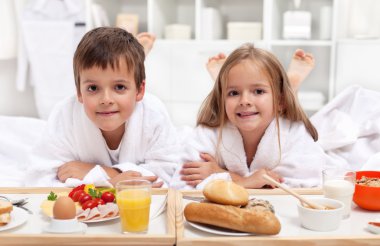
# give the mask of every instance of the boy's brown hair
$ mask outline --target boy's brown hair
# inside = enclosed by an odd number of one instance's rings
[[[80,72],[86,69],[89,69],[95,66],[105,69],[109,66],[113,69],[118,69],[119,65],[120,59],[125,59],[127,65],[128,73],[133,71],[137,89],[140,90],[141,85],[145,79],[145,70],[144,63],[145,57],[144,50],[141,44],[136,40],[132,34],[120,28],[106,27],[99,27],[87,32],[79,43],[74,55],[73,64],[76,88],[78,93],[80,92]]]

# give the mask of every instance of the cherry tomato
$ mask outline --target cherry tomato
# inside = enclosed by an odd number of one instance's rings
[[[96,198],[93,200],[97,203],[97,207],[99,205],[104,205],[105,203],[105,201],[100,198]]]
[[[80,197],[82,194],[87,194],[83,191],[85,190],[80,190],[76,191],[72,196],[72,200],[75,202],[78,202]]]
[[[115,198],[114,194],[110,192],[104,192],[101,197],[102,201],[103,199],[105,203],[114,202]]]
[[[80,190],[84,190],[85,186],[85,184],[81,184],[83,185],[80,185],[72,189],[73,190],[69,193],[69,197],[72,198],[73,194],[77,191]]]
[[[83,196],[81,195],[79,199],[79,203],[83,205],[84,203],[90,200],[92,200],[92,198],[89,194],[85,194],[84,192]]]
[[[82,204],[82,209],[85,210],[88,208],[92,209],[93,208],[94,208],[98,206],[97,201],[93,200],[90,200],[86,201],[86,202]]]

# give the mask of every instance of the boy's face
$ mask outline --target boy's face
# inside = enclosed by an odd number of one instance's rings
[[[132,70],[132,72],[128,72],[126,62],[122,59],[120,59],[119,69],[114,70],[109,66],[104,70],[99,67],[94,67],[80,72],[80,88],[78,94],[78,99],[83,105],[86,113],[89,118],[103,133],[119,135],[124,133],[125,123],[130,117],[135,107],[136,102],[142,100],[145,90],[145,84],[143,82],[139,91],[136,85]]]

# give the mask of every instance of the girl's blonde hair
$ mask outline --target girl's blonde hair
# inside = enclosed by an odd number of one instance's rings
[[[212,90],[206,98],[201,107],[198,115],[197,124],[212,128],[219,127],[219,140],[221,137],[221,130],[228,120],[225,110],[225,105],[228,75],[232,68],[244,60],[250,60],[263,72],[269,80],[273,95],[273,110],[276,121],[277,129],[279,129],[279,116],[292,121],[302,121],[314,141],[318,141],[318,135],[317,131],[310,121],[300,105],[289,82],[287,75],[282,65],[274,55],[267,51],[257,48],[252,44],[244,44],[229,55],[222,67]]]

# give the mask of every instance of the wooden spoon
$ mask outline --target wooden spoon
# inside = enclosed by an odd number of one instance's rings
[[[266,174],[265,173],[262,177],[273,185],[274,185],[282,189],[288,193],[299,199],[302,204],[306,204],[311,208],[321,210],[325,210],[328,208],[324,206],[313,202],[301,196],[286,186],[276,181],[272,178]]]

